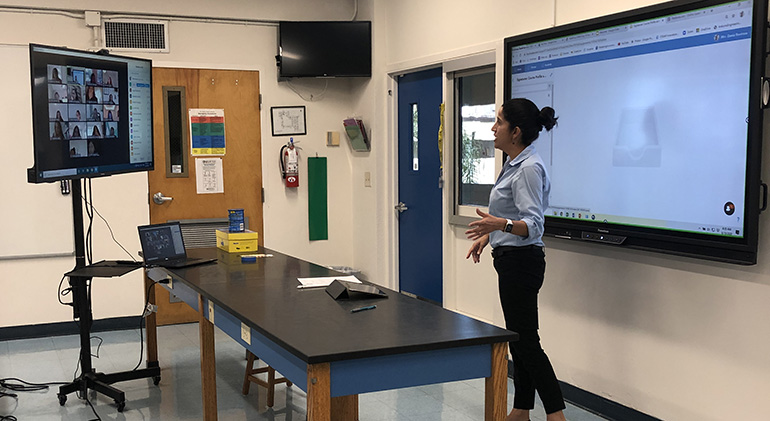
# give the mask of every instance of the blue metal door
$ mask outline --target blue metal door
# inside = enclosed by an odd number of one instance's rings
[[[438,143],[438,135],[440,120],[440,105],[442,101],[442,73],[440,68],[403,75],[398,81],[398,191],[399,203],[397,207],[399,215],[399,278],[401,291],[443,304],[442,281],[442,225],[440,175],[440,161]]]

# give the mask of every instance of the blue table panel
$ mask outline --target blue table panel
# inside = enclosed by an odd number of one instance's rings
[[[486,377],[491,376],[492,345],[480,345],[476,346],[392,355],[379,357],[332,362],[330,367],[331,381],[331,396],[334,397],[392,389]]]

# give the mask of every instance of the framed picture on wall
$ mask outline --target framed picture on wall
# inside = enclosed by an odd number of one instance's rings
[[[271,107],[271,119],[272,135],[275,136],[302,135],[306,135],[306,117],[305,106],[285,106],[283,107]]]

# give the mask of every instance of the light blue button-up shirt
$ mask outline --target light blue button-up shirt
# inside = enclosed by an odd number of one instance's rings
[[[528,236],[524,237],[499,230],[490,233],[490,246],[494,248],[500,246],[519,246],[536,245],[543,246],[542,237],[544,229],[544,213],[547,208],[550,191],[550,181],[544,164],[533,143],[512,160],[509,156],[490,194],[489,205],[489,213],[494,216],[514,220],[520,220],[525,222],[528,228]]]

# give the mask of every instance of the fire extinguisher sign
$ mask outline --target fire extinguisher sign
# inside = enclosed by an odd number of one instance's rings
[[[225,155],[226,148],[225,135],[225,126],[224,109],[189,109],[189,116],[190,123],[191,155]]]

